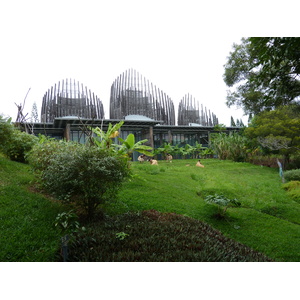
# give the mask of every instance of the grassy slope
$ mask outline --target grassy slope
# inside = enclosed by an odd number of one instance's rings
[[[265,167],[256,166],[246,163],[236,163],[228,161],[210,160],[203,160],[205,168],[196,168],[194,160],[175,160],[172,164],[164,162],[159,162],[159,166],[152,166],[145,164],[132,163],[132,169],[136,175],[134,179],[127,183],[119,196],[119,201],[110,207],[120,213],[130,210],[141,210],[154,209],[164,212],[174,212],[205,221],[221,231],[226,235],[278,261],[300,261],[300,204],[292,200],[282,188],[282,184],[277,170]],[[228,218],[224,220],[216,220],[212,216],[216,210],[216,206],[205,203],[204,196],[215,193],[221,194],[230,198],[237,198],[242,204],[242,208],[228,208]],[[190,166],[186,166],[189,162]]]
[[[196,168],[193,161],[176,160],[171,164],[164,162],[159,162],[159,166],[141,165],[137,163],[132,163],[132,168],[136,177],[126,184],[120,194],[120,200],[107,208],[117,214],[131,210],[139,210],[154,209],[164,212],[173,212],[187,215],[191,217],[205,221],[221,231],[226,235],[278,261],[300,261],[299,251],[300,247],[300,204],[292,200],[281,187],[281,183],[277,170],[244,163],[214,160],[204,160],[205,168]],[[29,191],[28,186],[33,178],[29,166],[9,161],[0,156],[0,261],[53,261],[59,245],[59,233],[53,228],[53,223],[57,214],[62,208],[40,195]],[[203,199],[204,195],[218,193],[230,197],[235,197],[242,202],[242,208],[228,208],[228,218],[224,220],[217,220],[211,216],[216,211],[216,207],[205,203]],[[190,162],[190,166],[185,165]]]
[[[0,239],[0,261],[53,261],[59,248],[60,238],[58,232],[53,226],[56,216],[60,209],[60,206],[53,203],[44,197],[36,193],[29,191],[28,187],[33,179],[33,175],[30,171],[30,166],[10,161],[0,155],[0,226],[1,230]]]

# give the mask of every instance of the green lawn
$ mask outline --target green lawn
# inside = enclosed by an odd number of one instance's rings
[[[59,211],[61,211],[61,205],[54,203],[37,193],[30,191],[29,186],[34,177],[28,165],[23,164],[10,161],[0,155],[0,233],[0,261],[5,262],[12,261],[16,262],[23,261],[53,261],[57,259],[57,254],[60,247],[60,234],[54,226],[55,219]]]
[[[122,213],[128,211],[133,211],[154,209],[163,212],[173,212],[204,221],[221,231],[225,235],[258,251],[277,261],[300,261],[300,204],[292,200],[282,188],[282,183],[277,169],[258,166],[247,163],[240,163],[210,159],[202,161],[206,168],[195,167],[196,160],[174,160],[172,164],[160,160],[158,166],[151,166],[147,163],[132,163],[131,167],[134,174],[133,179],[125,184],[123,189],[119,195],[119,200],[107,208],[109,213]],[[204,201],[204,196],[217,193],[230,198],[236,198],[242,203],[241,207],[229,208],[227,212],[228,217],[223,220],[212,217],[218,208]]]
[[[106,205],[106,212],[112,215],[120,214],[130,211],[150,210],[154,209],[163,212],[171,212],[188,216],[205,222],[219,230],[225,235],[260,252],[277,261],[300,262],[300,204],[292,200],[282,188],[282,183],[277,170],[245,163],[208,159],[202,161],[206,168],[199,168],[195,167],[196,160],[174,160],[172,164],[160,160],[158,166],[151,166],[147,163],[141,164],[135,162],[130,165],[134,175],[132,179],[124,184],[117,201]],[[58,261],[57,253],[60,247],[60,233],[54,228],[54,222],[58,213],[65,210],[63,206],[35,192],[30,188],[34,179],[30,166],[10,161],[0,156],[0,224],[1,228],[0,243],[0,261]],[[204,197],[215,193],[224,195],[229,198],[236,198],[242,203],[241,207],[229,208],[225,219],[216,219],[214,215],[218,208],[214,205],[208,204],[204,201]]]

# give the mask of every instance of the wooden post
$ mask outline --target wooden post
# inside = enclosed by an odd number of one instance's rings
[[[168,130],[168,141],[171,145],[172,143],[172,135],[171,130]]]
[[[70,125],[69,122],[66,126],[65,130],[64,131],[64,138],[67,140],[65,141],[70,141]]]
[[[153,130],[153,126],[150,126],[149,129],[149,139],[150,145],[154,150],[154,143]]]

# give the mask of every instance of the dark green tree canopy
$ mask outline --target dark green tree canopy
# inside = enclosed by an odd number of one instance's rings
[[[300,95],[300,38],[292,37],[253,37],[242,39],[240,44],[233,44],[233,51],[229,54],[225,67],[225,71],[223,77],[227,86],[232,89],[228,91],[227,100],[227,106],[237,105],[242,108],[246,114],[257,114],[262,111],[275,109],[281,106],[297,102]]]
[[[300,138],[299,134],[300,130],[300,106],[295,104],[293,105],[284,106],[271,111],[265,111],[254,117],[251,122],[248,128],[246,128],[244,132],[245,136],[253,140],[264,149],[270,152],[276,152],[284,155],[288,159],[290,155],[300,151]]]

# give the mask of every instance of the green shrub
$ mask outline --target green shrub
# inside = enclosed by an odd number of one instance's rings
[[[79,146],[79,143],[67,142],[63,140],[58,140],[44,136],[45,135],[39,135],[39,142],[33,146],[31,151],[27,154],[26,158],[29,163],[35,171],[43,171],[50,165],[50,161],[61,151],[66,152],[72,152],[75,148]]]
[[[12,160],[20,162],[25,162],[26,160],[26,155],[38,141],[37,137],[31,134],[17,130],[16,129],[13,133],[9,142],[6,146],[5,149],[5,154]]]
[[[238,162],[245,161],[248,155],[247,150],[247,143],[248,141],[246,137],[240,134],[235,132],[231,132],[230,134],[223,133],[213,134],[211,136],[211,140],[210,142],[211,146],[216,153],[220,159],[224,160],[227,159],[232,160]]]
[[[300,169],[295,169],[293,170],[285,171],[284,173],[284,177],[285,181],[300,181]]]
[[[25,156],[31,149],[38,139],[33,135],[23,132],[18,129],[11,123],[11,119],[6,119],[0,116],[0,151],[6,155],[10,160],[21,162],[25,162]]]
[[[12,123],[11,122],[11,118],[4,118],[4,117],[0,115],[0,149],[3,153],[3,150],[8,142],[15,129]]]
[[[296,188],[298,189],[295,189],[288,191],[288,194],[294,201],[299,202],[300,202],[300,188]]]
[[[288,190],[288,191],[291,190],[295,189],[300,188],[300,181],[292,181],[288,182],[282,185],[283,189]]]
[[[47,190],[52,193],[60,200],[73,203],[80,208],[91,218],[94,214],[98,206],[106,201],[114,199],[124,180],[129,176],[130,172],[127,163],[127,159],[123,158],[105,150],[97,147],[90,147],[79,144],[75,145],[71,143],[67,146],[61,147],[51,158],[48,167],[42,171],[42,180]]]
[[[294,200],[298,202],[300,201],[300,181],[291,181],[284,184],[283,183],[283,187],[286,191],[287,190],[288,195]]]

